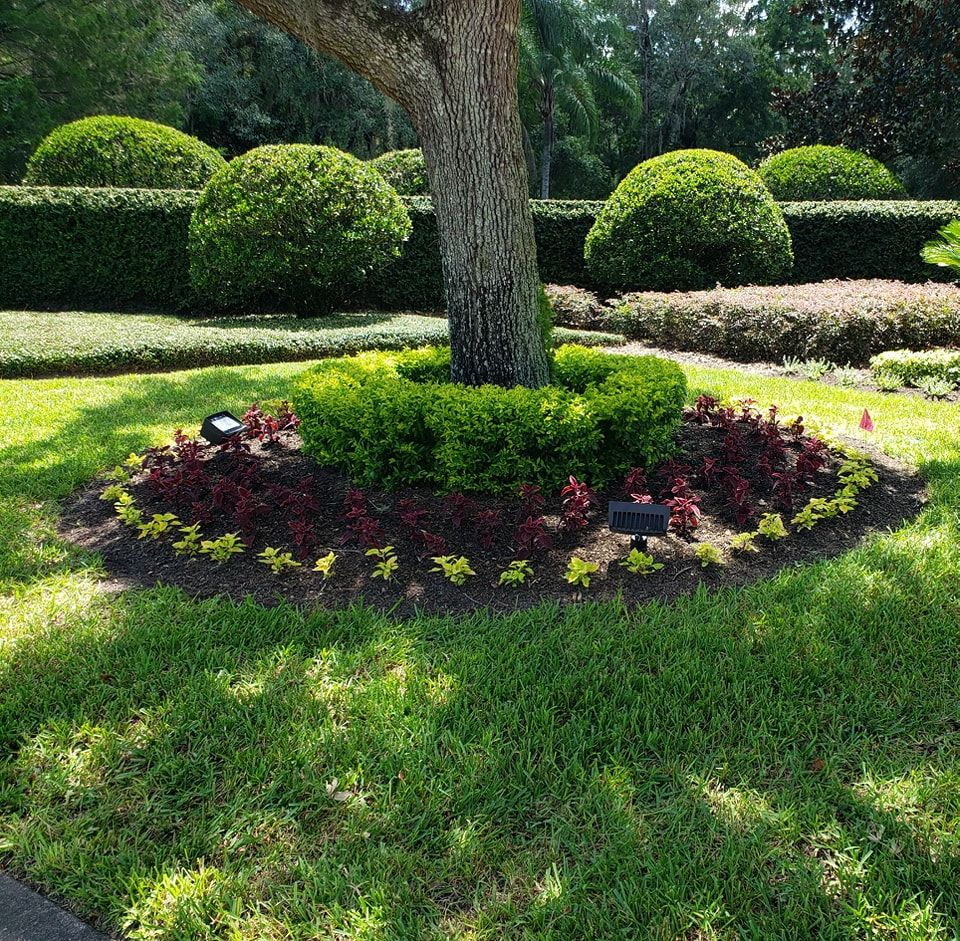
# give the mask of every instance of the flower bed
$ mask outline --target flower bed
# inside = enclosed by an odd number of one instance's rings
[[[773,408],[763,413],[748,402],[725,405],[703,396],[686,413],[671,458],[631,471],[602,491],[573,476],[553,490],[527,485],[502,495],[439,494],[421,487],[392,492],[358,487],[343,473],[321,465],[302,451],[297,418],[284,405],[273,418],[255,407],[247,413],[248,435],[216,448],[177,432],[172,445],[149,449],[86,490],[67,509],[62,527],[70,540],[101,552],[107,568],[125,583],[171,582],[193,595],[252,596],[266,604],[277,600],[340,605],[359,599],[390,610],[417,606],[446,613],[486,606],[503,610],[543,601],[622,596],[628,603],[670,597],[705,585],[735,584],[768,575],[787,564],[837,554],[853,545],[865,532],[895,525],[918,510],[922,488],[919,479],[890,461],[810,434],[800,418],[784,422]],[[633,552],[629,537],[611,533],[605,524],[608,500],[666,503],[672,514],[669,534]]]

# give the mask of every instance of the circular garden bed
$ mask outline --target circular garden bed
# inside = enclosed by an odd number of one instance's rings
[[[700,586],[736,585],[772,574],[787,565],[832,556],[853,547],[867,532],[888,529],[915,514],[924,500],[921,478],[878,453],[812,434],[803,419],[760,410],[751,402],[723,403],[701,396],[691,408],[659,416],[668,438],[651,426],[652,436],[592,464],[596,478],[585,477],[574,453],[563,481],[551,479],[559,467],[528,440],[522,460],[512,472],[504,456],[525,439],[499,440],[495,429],[479,439],[489,458],[484,466],[470,460],[463,465],[485,485],[459,489],[448,485],[451,465],[433,457],[445,451],[420,407],[398,411],[382,433],[392,444],[384,450],[346,449],[337,458],[316,456],[321,442],[348,441],[345,430],[317,432],[318,414],[301,422],[285,404],[272,417],[254,405],[244,418],[249,431],[217,447],[177,432],[171,444],[137,455],[77,495],[64,510],[63,533],[74,542],[100,553],[119,586],[167,583],[196,595],[340,606],[362,598],[371,605],[408,614],[415,608],[445,613],[484,607],[504,611],[548,600],[573,601],[621,596],[628,604],[674,597]],[[353,358],[308,374],[298,388],[297,402],[327,403],[335,386],[364,390],[384,381],[440,393],[439,353],[403,354],[400,377],[397,359]],[[555,390],[457,390],[502,400],[565,401],[561,413],[585,411],[605,437],[602,386],[629,381],[610,356],[561,355],[558,370],[568,383]],[[610,500],[667,504],[671,513],[670,530],[642,551],[606,526]],[[389,464],[372,463],[403,452],[402,437],[420,445],[419,464],[403,461],[391,477]],[[595,364],[592,379],[571,380],[573,362]],[[641,384],[633,388],[636,409],[650,409]],[[652,459],[617,465],[646,447]],[[368,414],[372,387],[357,400]],[[364,431],[357,425],[354,441],[364,442]],[[380,379],[355,372],[372,368]],[[529,414],[557,415],[549,407]]]

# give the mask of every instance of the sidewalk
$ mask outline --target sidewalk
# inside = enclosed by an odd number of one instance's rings
[[[0,941],[108,941],[107,937],[101,934],[52,902],[5,875],[0,874]]]

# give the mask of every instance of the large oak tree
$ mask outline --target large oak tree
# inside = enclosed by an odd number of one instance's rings
[[[420,3],[383,0],[238,0],[244,7],[357,72],[406,109],[419,135],[429,172],[440,238],[450,329],[454,382],[537,386],[546,383],[550,372],[538,322],[539,279],[517,100],[518,35],[521,0],[424,0]]]

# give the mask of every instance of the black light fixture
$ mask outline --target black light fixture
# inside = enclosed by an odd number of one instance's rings
[[[672,512],[670,507],[660,504],[642,504],[634,502],[623,502],[611,501],[608,510],[608,525],[611,531],[631,535],[631,546],[645,552],[647,536],[666,536]]]
[[[211,444],[217,445],[247,430],[247,427],[228,411],[222,411],[206,417],[203,421],[200,435]]]

